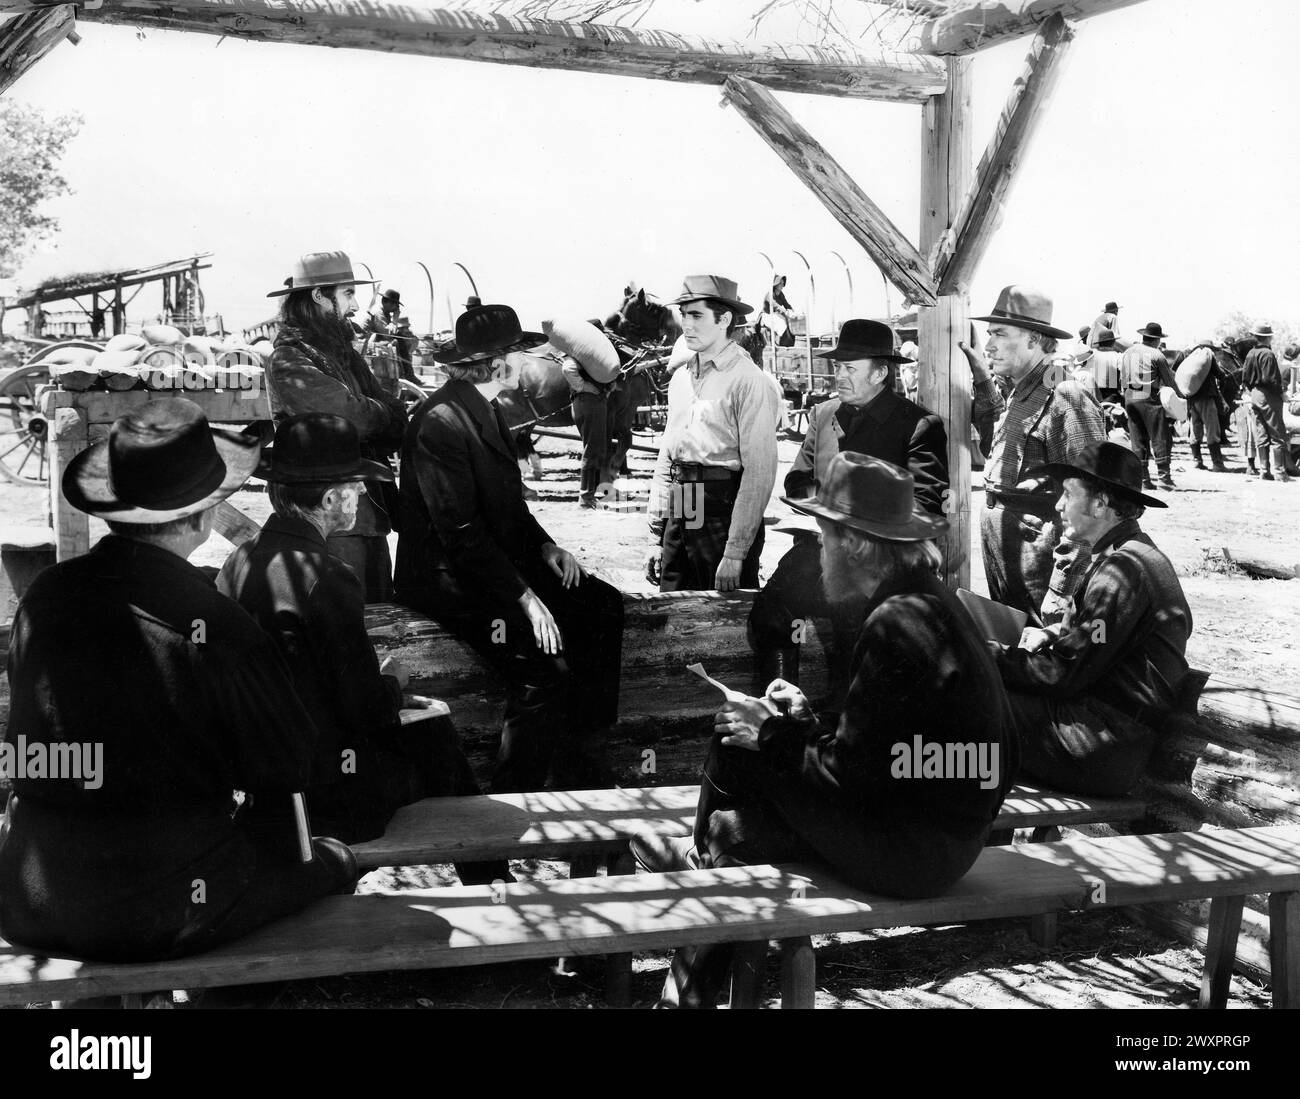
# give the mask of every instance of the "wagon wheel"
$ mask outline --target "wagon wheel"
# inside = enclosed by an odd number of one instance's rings
[[[49,473],[47,447],[48,423],[36,408],[35,394],[38,387],[50,382],[49,368],[43,364],[35,363],[14,370],[0,382],[0,472],[9,480],[18,484],[36,486],[47,484]]]

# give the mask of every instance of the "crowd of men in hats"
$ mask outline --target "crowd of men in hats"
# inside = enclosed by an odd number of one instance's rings
[[[438,353],[449,380],[409,415],[377,385],[350,337],[357,281],[343,252],[304,255],[282,287],[282,324],[266,371],[276,420],[273,439],[210,427],[191,401],[159,398],[131,412],[69,466],[61,487],[70,504],[109,521],[110,533],[87,554],[43,572],[18,608],[10,649],[12,716],[6,736],[47,745],[107,740],[103,783],[29,775],[15,780],[0,836],[0,935],[34,949],[112,960],[167,958],[208,948],[357,881],[348,843],[376,836],[402,803],[479,791],[446,714],[404,729],[398,715],[410,673],[377,657],[364,631],[364,604],[393,599],[434,618],[503,675],[507,698],[493,791],[611,786],[605,734],[617,719],[624,609],[621,594],[557,544],[527,508],[513,442],[495,398],[518,384],[524,353],[544,342],[506,304],[471,305],[456,321],[454,346]],[[775,485],[778,392],[734,338],[751,310],[729,277],[688,275],[675,299],[691,357],[669,383],[667,422],[653,478],[649,571],[663,591],[759,589],[750,617],[757,687],[717,713],[691,838],[637,837],[633,852],[649,871],[814,857],[858,887],[907,898],[943,893],[974,863],[1017,772],[1077,793],[1124,793],[1140,776],[1184,677],[1191,616],[1171,565],[1138,524],[1145,507],[1166,505],[1143,491],[1143,460],[1107,437],[1098,402],[1081,383],[1048,375],[1058,340],[1050,297],[1028,286],[1006,286],[989,314],[985,356],[965,348],[981,386],[1004,385],[1005,409],[991,438],[979,531],[989,594],[1030,624],[1018,644],[992,640],[939,577],[947,535],[948,443],[941,419],[896,391],[901,354],[887,324],[850,319],[824,357],[835,364],[836,395],[816,410],[781,497],[805,521],[765,586],[759,574],[764,509]],[[255,474],[266,480],[274,516],[226,561],[213,586],[187,559],[212,530],[212,508]],[[664,990],[664,1003],[710,1007],[727,973],[727,949],[680,951]],[[818,615],[831,619],[832,693],[819,713],[798,686],[799,625]],[[303,793],[320,837],[297,836],[291,796]],[[505,864],[459,865],[467,884],[509,877]],[[1267,356],[1256,357],[1254,379],[1267,381]],[[386,539],[399,529],[395,572]]]

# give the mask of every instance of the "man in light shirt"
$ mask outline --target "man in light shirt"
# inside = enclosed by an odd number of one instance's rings
[[[669,386],[667,424],[655,470],[651,499],[651,530],[656,542],[647,562],[647,577],[664,591],[757,589],[759,560],[763,544],[763,514],[774,486],[777,463],[776,438],[779,399],[769,381],[732,337],[752,308],[739,300],[736,282],[719,275],[687,276],[681,294],[668,304],[680,306],[685,341],[694,356],[674,374]]]

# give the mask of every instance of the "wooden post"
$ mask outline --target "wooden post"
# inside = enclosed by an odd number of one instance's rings
[[[1075,20],[1086,18],[1141,2],[1141,0],[1002,0],[997,3],[982,2],[951,9],[933,19],[922,28],[918,50],[922,54],[947,55],[964,55],[1017,38],[1034,34],[1046,22],[1054,16]]]
[[[60,488],[64,472],[69,462],[88,445],[88,429],[86,420],[80,411],[74,408],[57,408],[45,414],[50,425],[49,448],[50,469],[49,480],[51,523],[55,538],[56,560],[62,562],[81,555],[89,551],[89,519],[87,515],[73,507],[63,496]]]
[[[125,332],[125,309],[122,296],[122,285],[120,275],[116,281],[113,306],[113,336]]]
[[[1198,1006],[1204,1009],[1221,1009],[1226,1008],[1245,900],[1244,896],[1212,898],[1210,909],[1204,967]]]
[[[74,9],[71,3],[28,11],[0,26],[0,93],[4,92],[29,69],[72,32],[75,26]]]
[[[815,1005],[815,954],[810,937],[798,937],[780,940],[782,1009],[813,1009]]]
[[[946,510],[950,525],[945,547],[944,581],[951,587],[969,587],[972,509],[970,476],[971,374],[957,341],[969,339],[969,301],[966,292],[941,294],[935,306],[918,308],[919,403],[942,417],[947,432],[950,488]],[[971,174],[971,80],[968,60],[948,60],[948,92],[932,98],[923,109],[923,149],[920,248],[922,255],[934,255],[954,221],[967,191]]]
[[[1269,898],[1271,979],[1274,1009],[1300,1009],[1300,893],[1272,893]]]

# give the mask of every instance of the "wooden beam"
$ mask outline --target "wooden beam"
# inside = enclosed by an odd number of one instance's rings
[[[957,343],[970,338],[969,301],[964,291],[941,293],[934,307],[918,309],[919,381],[918,402],[941,417],[947,433],[950,489],[946,511],[950,526],[945,543],[944,581],[951,587],[969,587],[972,508],[969,447],[972,381],[969,367]],[[971,168],[971,63],[965,59],[948,60],[948,91],[924,107],[922,125],[922,189],[920,242],[922,253],[931,254],[943,238],[967,189]]]
[[[934,304],[936,288],[929,269],[919,252],[816,139],[794,119],[766,88],[743,77],[731,77],[724,86],[724,96],[851,235],[865,248],[881,271],[913,302]]]
[[[997,3],[975,3],[940,16],[927,23],[921,32],[919,53],[935,55],[964,55],[1017,38],[1037,33],[1041,26],[1055,16],[1073,20],[1078,20],[1136,4],[1143,0],[1004,0]]]
[[[1017,79],[976,171],[974,185],[953,225],[950,255],[936,267],[941,294],[967,290],[978,266],[998,226],[1019,164],[1045,111],[1062,71],[1062,63],[1074,35],[1062,17],[1056,14],[1044,24],[1035,39],[1021,76]]]
[[[74,30],[75,22],[72,4],[61,4],[56,7],[49,7],[19,15],[0,27],[0,95],[4,92],[29,69]]]
[[[731,75],[747,76],[781,90],[889,101],[921,103],[944,87],[943,68],[932,59],[908,52],[778,43],[744,43],[628,27],[548,21],[428,9],[380,0],[322,0],[310,3],[291,0],[105,0],[100,7],[82,11],[84,21],[195,32],[254,40],[376,50],[484,62],[720,85]],[[0,0],[0,11],[7,4],[26,0]]]

